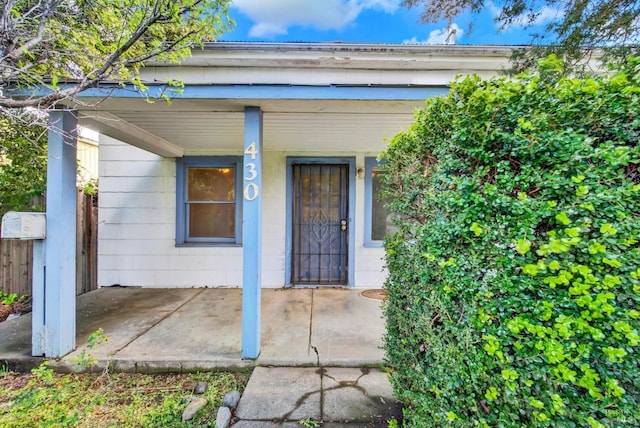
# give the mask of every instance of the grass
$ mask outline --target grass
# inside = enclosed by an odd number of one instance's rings
[[[188,374],[160,374],[150,375],[121,373],[85,374],[55,374],[45,363],[27,375],[4,370],[0,371],[0,426],[23,427],[161,427],[195,427],[215,425],[216,414],[225,393],[235,390],[242,391],[249,377],[250,372],[204,372]],[[207,405],[191,422],[182,422],[181,415],[188,403],[183,399],[190,396],[197,381],[207,382],[207,389],[204,395],[209,400]]]

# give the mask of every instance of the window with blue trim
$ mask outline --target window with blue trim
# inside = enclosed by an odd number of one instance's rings
[[[381,178],[384,173],[381,169],[382,163],[377,161],[375,157],[367,157],[365,160],[365,246],[378,247],[382,245],[385,235],[390,231],[393,226],[390,211],[386,208],[384,200],[380,196],[382,182]]]
[[[177,209],[176,218],[176,245],[241,245],[242,217],[242,199],[241,185],[242,157],[185,157],[176,160],[176,205]]]

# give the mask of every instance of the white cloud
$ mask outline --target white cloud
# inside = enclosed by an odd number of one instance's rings
[[[511,25],[504,29],[521,28],[534,25],[542,25],[561,17],[565,14],[562,9],[558,9],[547,6],[543,6],[537,13],[535,20],[531,21],[529,16],[525,13],[514,19]],[[499,18],[503,10],[492,1],[489,1],[488,4],[491,15],[495,18]]]
[[[431,31],[428,38],[423,41],[419,41],[415,36],[411,39],[403,41],[403,44],[455,44],[457,39],[459,40],[462,36],[464,32],[456,23],[452,23],[445,28]]]
[[[254,37],[271,37],[277,35],[287,34],[288,28],[295,25],[322,30],[340,30],[354,22],[362,11],[368,9],[379,9],[391,14],[398,8],[398,0],[326,0],[322,1],[314,0],[233,0],[232,6],[236,8],[254,22],[254,26],[250,29],[249,36]]]

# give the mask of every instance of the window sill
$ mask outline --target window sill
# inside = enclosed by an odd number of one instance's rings
[[[174,247],[242,247],[241,243],[216,242],[215,242],[187,242],[183,243],[176,243]]]

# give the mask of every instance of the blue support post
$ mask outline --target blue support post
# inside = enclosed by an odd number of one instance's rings
[[[74,111],[64,110],[54,110],[49,113],[46,213],[45,264],[44,315],[44,355],[53,358],[64,356],[75,349],[76,331],[76,201],[77,195],[76,184],[77,116]]]
[[[44,307],[45,298],[44,294],[45,290],[45,240],[39,239],[33,241],[33,257],[32,280],[32,356],[45,356],[45,305]]]
[[[243,277],[242,308],[242,359],[256,359],[260,352],[261,322],[261,256],[262,186],[262,112],[259,107],[245,107],[245,116],[244,158],[243,167]]]

